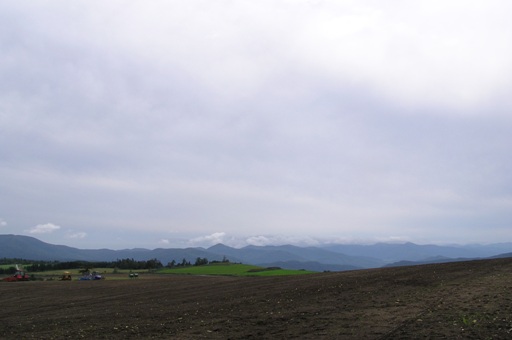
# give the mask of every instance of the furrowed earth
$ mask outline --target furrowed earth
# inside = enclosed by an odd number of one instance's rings
[[[59,339],[66,338],[153,338],[192,339],[198,338],[221,339],[291,339],[408,339],[412,338],[487,339],[512,339],[512,258],[417,266],[278,277],[235,277],[156,275],[130,280],[70,281],[0,282],[2,305],[0,312],[0,338],[12,339],[19,338]]]

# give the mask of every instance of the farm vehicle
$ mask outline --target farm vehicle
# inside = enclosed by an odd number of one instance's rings
[[[16,266],[16,271],[13,276],[7,277],[1,280],[3,281],[10,282],[25,281],[29,281],[30,279],[29,275],[21,268],[17,265]]]
[[[78,280],[85,281],[96,280],[100,280],[105,279],[105,277],[98,273],[93,271],[94,272],[90,272],[86,271],[84,273],[83,271],[83,276]]]
[[[60,280],[63,281],[70,281],[72,280],[71,273],[66,271],[62,276]]]

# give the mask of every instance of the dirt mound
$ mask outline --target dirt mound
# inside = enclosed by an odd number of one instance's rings
[[[162,276],[135,280],[72,281],[0,283],[2,306],[0,313],[0,338],[149,338],[189,339],[194,338],[242,339],[309,338],[341,339],[480,338],[504,339],[512,337],[512,259],[497,259],[443,264],[282,277],[260,277],[248,278],[226,277]]]

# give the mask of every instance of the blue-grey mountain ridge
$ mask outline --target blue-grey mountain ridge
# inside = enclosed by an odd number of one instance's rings
[[[233,262],[258,265],[269,267],[274,266],[289,269],[303,269],[317,271],[336,271],[375,268],[386,266],[395,266],[454,261],[495,257],[512,257],[512,243],[505,243],[486,245],[447,246],[433,245],[420,245],[412,243],[393,244],[389,243],[379,243],[371,245],[339,244],[332,244],[315,247],[300,247],[291,245],[269,246],[248,246],[241,248],[235,248],[220,244],[208,248],[196,247],[187,248],[127,249],[120,250],[102,249],[80,249],[62,245],[55,245],[43,242],[33,237],[18,235],[0,235],[0,258],[17,258],[31,260],[66,261],[114,261],[118,259],[130,258],[139,261],[156,258],[165,265],[173,260],[180,262],[183,258],[193,263],[198,257],[205,258],[211,261],[226,258]]]

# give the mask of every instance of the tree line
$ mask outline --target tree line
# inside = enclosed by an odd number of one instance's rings
[[[24,270],[28,272],[39,272],[59,270],[66,270],[80,268],[106,268],[140,270],[144,269],[151,270],[162,268],[165,266],[156,258],[144,261],[135,260],[132,258],[118,259],[115,261],[67,261],[63,262],[57,261],[37,261],[15,258],[1,258],[0,265],[9,265],[15,263],[23,266]],[[179,262],[173,260],[167,263],[166,267],[170,268],[207,265],[211,263],[229,263],[230,261],[225,257],[220,261],[210,261],[206,258],[197,257],[193,264],[184,258]],[[15,266],[4,267],[0,267],[0,275],[5,274],[14,274],[16,270]]]
[[[184,257],[181,262],[177,262],[173,260],[169,262],[168,263],[166,267],[171,268],[181,267],[194,266],[199,266],[218,263],[230,263],[230,261],[224,256],[222,260],[223,261],[210,261],[206,258],[197,257],[193,265],[190,261],[187,261]]]
[[[115,261],[62,261],[64,262],[56,261],[36,261],[21,259],[0,259],[0,264],[11,264],[15,263],[23,266],[24,270],[28,272],[38,272],[58,270],[66,270],[80,268],[106,268],[129,269],[139,270],[144,269],[157,269],[163,267],[162,263],[156,258],[145,261],[139,261],[127,258],[125,259],[118,259]],[[0,274],[14,274],[16,270],[15,266],[5,267],[0,267]]]

